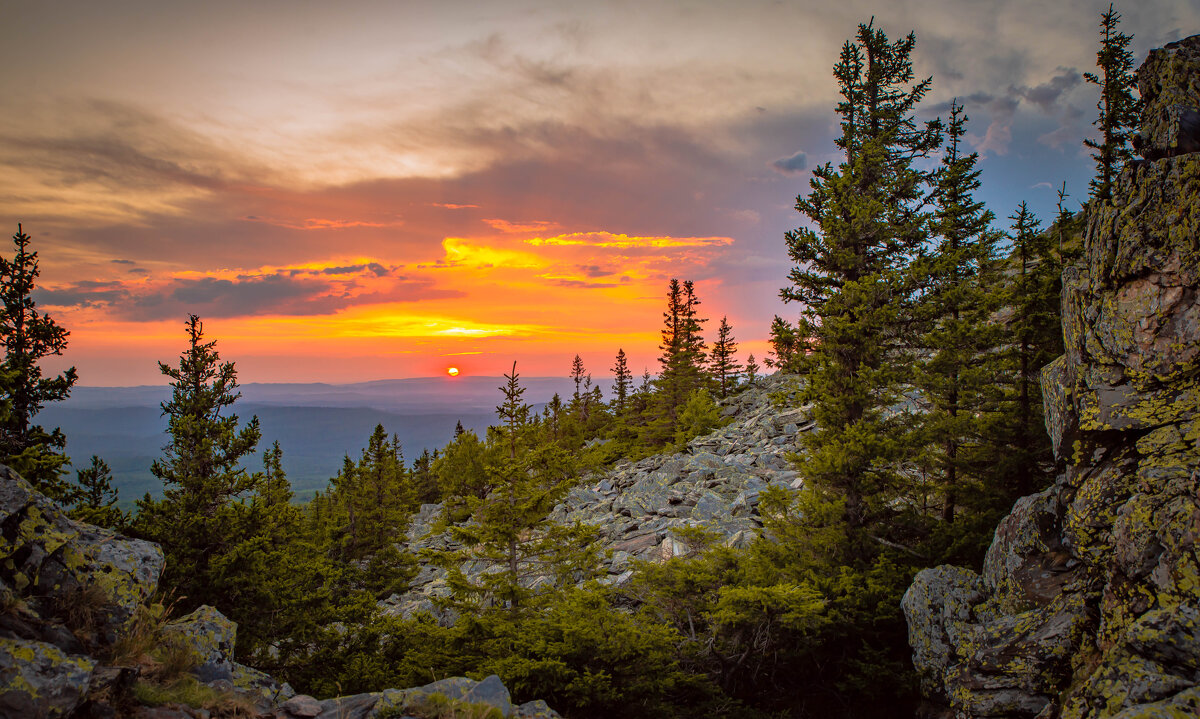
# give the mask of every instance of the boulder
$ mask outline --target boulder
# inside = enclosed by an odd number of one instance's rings
[[[0,638],[0,686],[5,687],[0,693],[0,719],[51,719],[68,715],[81,704],[88,692],[96,662],[85,656],[69,655],[54,645],[42,642]]]

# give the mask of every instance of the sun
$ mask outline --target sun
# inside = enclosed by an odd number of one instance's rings
[[[451,367],[447,369],[448,375],[453,377],[459,374],[459,369],[455,367]]]

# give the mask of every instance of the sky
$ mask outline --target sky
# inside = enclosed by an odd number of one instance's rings
[[[619,347],[636,373],[654,369],[668,280],[694,279],[710,335],[726,315],[745,354],[763,358],[770,318],[798,314],[777,299],[789,268],[782,235],[802,222],[794,207],[815,166],[837,161],[834,61],[859,22],[871,21],[894,38],[916,32],[915,71],[934,80],[920,117],[943,116],[954,98],[967,108],[970,148],[979,153],[984,185],[979,194],[1002,220],[1023,200],[1047,222],[1063,182],[1075,208],[1085,199],[1092,166],[1080,142],[1091,133],[1098,92],[1081,75],[1094,69],[1099,15],[1109,4],[1090,0],[1000,0],[653,2],[300,2],[23,2],[0,0],[0,228],[7,236],[22,222],[40,256],[39,306],[71,332],[66,354],[43,363],[49,372],[75,365],[83,385],[162,384],[157,362],[175,363],[185,344],[184,320],[194,312],[244,382],[337,382],[438,375],[455,365],[466,375],[500,375],[516,361],[522,375],[566,375],[576,353],[597,378],[607,378]],[[1150,48],[1200,31],[1200,5],[1193,0],[1145,0],[1123,18],[1138,63]]]

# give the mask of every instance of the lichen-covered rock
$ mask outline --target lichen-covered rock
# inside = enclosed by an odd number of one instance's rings
[[[631,561],[662,562],[686,553],[688,546],[680,540],[678,530],[699,527],[712,531],[729,547],[745,546],[762,531],[762,523],[758,513],[758,497],[770,485],[790,492],[800,487],[796,472],[792,469],[787,455],[801,450],[802,435],[814,427],[809,408],[778,407],[772,396],[798,387],[799,377],[779,373],[758,379],[758,384],[720,401],[721,413],[728,425],[692,440],[682,452],[649,456],[636,462],[620,461],[614,468],[575,487],[549,514],[550,521],[594,527],[598,534],[601,582],[617,586],[632,578]],[[444,625],[453,624],[457,617],[451,611],[437,607],[437,600],[449,593],[446,570],[426,562],[411,582],[409,591],[384,599],[379,606],[385,614],[407,618],[427,612]],[[407,551],[419,556],[423,550],[460,549],[449,533],[441,530],[442,505],[423,505],[411,522],[405,540]],[[490,570],[485,563],[475,562],[461,568],[471,578]],[[547,579],[536,576],[527,580],[532,587]]]
[[[56,646],[42,642],[0,638],[0,719],[51,719],[68,715],[82,702],[87,693],[96,663],[88,657],[68,655]]]
[[[30,611],[52,626],[61,626],[60,615],[66,613],[68,604],[87,601],[90,620],[96,623],[97,639],[111,643],[132,618],[135,609],[155,592],[164,563],[163,553],[157,545],[125,537],[110,530],[72,521],[56,504],[36,491],[11,469],[0,465],[0,583],[11,596],[25,601]],[[46,640],[56,644],[60,633],[46,635]]]
[[[979,596],[970,595],[971,576],[939,568],[919,574],[904,605],[916,662],[929,696],[949,706],[955,717],[1038,717],[1072,719],[1197,716],[1200,705],[1200,415],[1200,147],[1181,134],[1200,105],[1200,35],[1152,52],[1137,74],[1146,111],[1139,145],[1146,161],[1132,164],[1119,175],[1111,201],[1090,203],[1082,260],[1063,274],[1064,355],[1042,371],[1047,425],[1057,455],[1067,461],[1067,471],[1047,492],[1021,499],[1000,526],[986,558]]]
[[[204,605],[185,616],[164,626],[162,631],[164,638],[181,641],[196,654],[199,664],[196,673],[200,680],[207,683],[226,682],[233,688],[268,707],[296,695],[288,683],[281,683],[265,673],[234,661],[237,624],[212,607]]]
[[[444,716],[514,719],[561,719],[560,715],[539,699],[514,707],[509,691],[496,674],[479,681],[464,677],[450,677],[419,687],[404,689],[388,689],[383,691],[330,699],[317,703],[307,701],[299,702],[299,696],[275,709],[274,716],[284,719],[312,716],[311,711],[319,709],[315,719],[373,719],[377,717]]]

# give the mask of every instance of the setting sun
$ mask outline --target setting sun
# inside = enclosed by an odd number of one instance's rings
[[[459,374],[459,370],[455,367],[450,367],[447,371],[448,375],[453,376],[451,377],[456,376]]]

